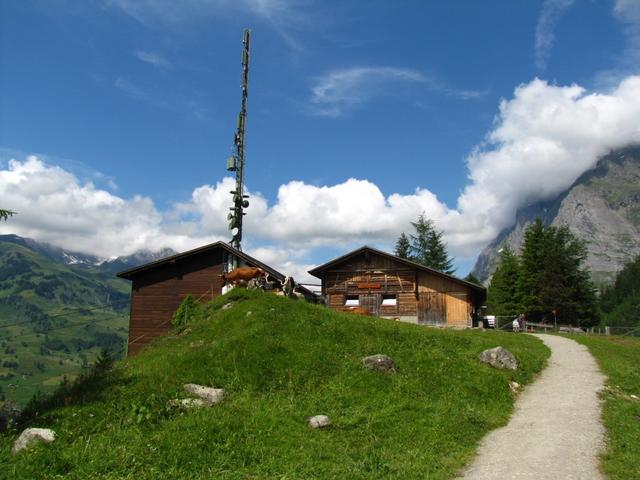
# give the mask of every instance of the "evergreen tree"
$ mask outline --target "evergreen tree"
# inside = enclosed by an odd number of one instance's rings
[[[8,218],[9,217],[14,215],[15,213],[15,212],[8,210],[0,209],[0,220],[5,220],[5,222]]]
[[[585,244],[576,238],[567,227],[545,227],[540,219],[538,219],[526,229],[522,253],[521,266],[516,292],[529,318],[533,320],[553,321],[557,318],[559,323],[591,325],[597,320],[597,315],[595,291],[589,273],[582,268],[587,255]]]
[[[613,284],[604,288],[600,298],[600,309],[603,315],[603,322],[605,325],[618,326],[640,326],[640,255],[633,260],[627,263],[624,267],[617,275]]]
[[[522,312],[522,308],[517,289],[520,272],[520,262],[517,256],[508,246],[504,246],[500,251],[500,257],[499,262],[491,280],[487,293],[487,306],[490,313],[494,315],[517,315]]]
[[[401,257],[399,258],[409,259],[410,253],[410,244],[409,239],[403,231],[398,239],[396,243],[394,252],[396,256]]]
[[[419,217],[417,222],[410,222],[416,231],[415,235],[410,235],[409,259],[426,266],[451,275],[456,270],[453,267],[453,259],[449,257],[444,243],[442,239],[442,232],[436,229],[434,223],[431,219],[427,219],[423,213]]]
[[[464,279],[465,281],[479,285],[482,285],[482,283],[473,273],[469,273]]]

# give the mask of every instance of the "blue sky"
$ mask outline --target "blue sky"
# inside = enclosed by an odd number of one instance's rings
[[[326,2],[283,0],[155,0],[26,1],[9,0],[0,4],[0,199],[20,214],[0,227],[1,233],[15,233],[104,256],[132,253],[133,249],[169,246],[179,251],[229,236],[223,223],[230,198],[224,159],[231,153],[235,121],[240,105],[240,62],[242,29],[252,29],[246,183],[254,198],[247,215],[245,250],[296,274],[365,243],[390,250],[397,235],[422,211],[437,222],[457,260],[459,276],[467,273],[480,249],[511,222],[518,206],[557,195],[609,149],[639,140],[636,66],[640,57],[640,2],[569,0],[524,1],[352,1]]]

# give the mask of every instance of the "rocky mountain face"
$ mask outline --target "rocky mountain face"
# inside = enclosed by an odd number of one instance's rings
[[[571,187],[552,201],[538,203],[519,210],[513,227],[504,231],[481,252],[472,273],[484,282],[488,283],[497,265],[499,249],[506,245],[519,252],[523,242],[525,229],[538,217],[548,226],[568,226],[574,235],[586,242],[588,253],[586,264],[596,283],[610,282],[625,263],[640,254],[640,145],[614,151],[600,159],[596,167],[582,175]]]

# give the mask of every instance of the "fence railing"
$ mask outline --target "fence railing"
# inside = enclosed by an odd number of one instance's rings
[[[524,321],[520,323],[519,328],[514,326],[514,321],[518,316],[495,316],[489,324],[485,321],[484,324],[485,328],[492,328],[503,331],[511,331],[532,332],[551,332],[598,335],[612,336],[610,335],[623,336],[640,337],[640,326],[605,326],[583,327],[568,325],[557,325],[549,323],[540,323]]]

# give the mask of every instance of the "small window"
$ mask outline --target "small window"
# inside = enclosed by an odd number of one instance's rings
[[[360,304],[359,300],[359,296],[355,295],[347,295],[346,298],[345,302],[345,306],[359,306]]]
[[[383,295],[382,297],[382,301],[381,306],[396,306],[397,304],[397,299],[396,295]]]

